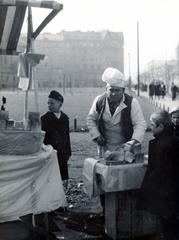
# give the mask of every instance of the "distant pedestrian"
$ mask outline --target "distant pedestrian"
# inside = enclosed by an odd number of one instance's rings
[[[160,88],[161,86],[160,81],[156,81],[155,84],[155,96],[159,99],[160,99],[161,91],[160,93]]]
[[[149,143],[149,154],[147,170],[143,180],[137,204],[137,209],[147,211],[157,216],[159,220],[160,224],[160,234],[164,237],[156,239],[171,240],[177,240],[177,227],[178,222],[177,220],[177,216],[179,193],[179,139],[173,135],[171,118],[168,112],[164,111],[160,111],[151,115],[151,126],[154,138]]]
[[[155,87],[154,80],[152,80],[149,85],[149,98],[153,100],[153,98],[155,94]]]
[[[176,85],[172,82],[171,89],[172,96],[172,100],[175,100],[176,98],[177,90],[178,90]]]
[[[61,109],[64,100],[62,95],[58,92],[54,90],[52,91],[51,91],[48,97],[48,107],[49,111],[41,117],[41,122],[42,128],[45,132],[44,144],[50,144],[57,152],[58,161],[61,175],[62,181],[67,180],[68,180],[69,176],[68,171],[68,161],[71,155],[71,148],[69,130],[69,119],[68,117]]]
[[[165,97],[166,93],[166,87],[164,83],[165,82],[161,82],[160,89],[160,94],[162,97],[163,99]]]

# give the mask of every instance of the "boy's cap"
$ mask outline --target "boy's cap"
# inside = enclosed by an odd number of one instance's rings
[[[61,101],[63,104],[64,99],[62,95],[57,91],[56,90],[52,90],[49,95],[49,96],[47,97],[52,98],[56,100]]]

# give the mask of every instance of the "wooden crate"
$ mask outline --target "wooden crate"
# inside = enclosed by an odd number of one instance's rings
[[[137,237],[141,237],[154,234],[156,230],[157,221],[156,218],[148,213],[136,210],[135,205],[136,207],[137,190],[132,190],[128,191],[125,191],[109,193],[105,194],[106,198],[105,199],[105,204],[106,202],[105,209],[106,231],[108,235],[114,239],[133,239]]]

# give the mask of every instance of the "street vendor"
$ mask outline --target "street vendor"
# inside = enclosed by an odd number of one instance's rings
[[[141,108],[137,99],[125,93],[125,89],[126,85],[125,76],[117,69],[110,67],[104,71],[102,75],[102,79],[106,84],[106,88],[104,93],[96,97],[94,100],[88,115],[87,118],[87,123],[92,140],[97,143],[98,154],[101,155],[108,150],[112,152],[113,151],[118,151],[122,145],[130,150],[137,143],[142,143],[146,127],[146,124]]]

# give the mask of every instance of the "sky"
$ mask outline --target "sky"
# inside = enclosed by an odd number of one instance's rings
[[[124,65],[126,78],[131,73],[132,77],[136,78],[137,72],[137,21],[139,24],[139,52],[140,72],[146,70],[149,62],[152,60],[168,60],[176,58],[176,48],[179,41],[179,13],[178,15],[179,7],[179,0],[60,0],[63,5],[63,9],[45,28],[43,32],[57,33],[63,30],[70,31],[78,30],[85,31],[95,31],[108,30],[116,32],[123,32],[124,36],[124,49],[125,63]],[[35,29],[41,21],[47,14],[50,11],[46,9],[33,8],[33,24]],[[25,31],[25,25],[22,30]]]

